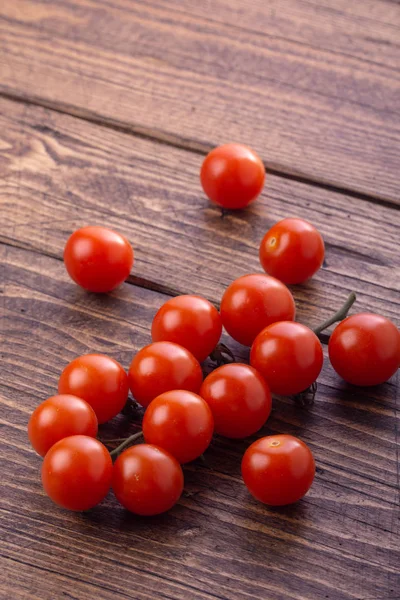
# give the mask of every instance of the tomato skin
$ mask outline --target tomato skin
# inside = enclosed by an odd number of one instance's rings
[[[299,439],[290,435],[272,435],[260,439],[253,443],[246,451],[243,457],[241,468],[244,482],[251,494],[258,500],[268,505],[275,506],[282,506],[296,502],[304,496],[312,485],[315,474],[315,462],[311,451],[307,445]]]
[[[246,364],[234,363],[221,366],[210,373],[204,381],[200,390],[200,396],[208,403],[214,418],[214,429],[216,433],[229,438],[244,438],[257,432],[266,422],[271,412],[271,395],[268,387],[264,379],[255,369]]]
[[[167,391],[178,389],[186,390],[198,393],[203,380],[203,376],[200,364],[192,354],[185,348],[171,342],[155,342],[141,349],[133,359],[128,374],[129,386],[134,397],[142,406],[147,407],[154,398]]]
[[[70,510],[79,511],[87,510],[95,506],[102,501],[110,489],[113,469],[110,454],[102,443],[91,437],[80,435],[76,435],[61,439],[51,447],[44,458],[42,469],[42,481],[45,492],[55,503]]]
[[[122,366],[112,358],[102,354],[87,354],[76,358],[65,367],[61,374],[58,385],[58,394],[71,394],[83,399],[92,407],[96,414],[99,424],[105,423],[119,413],[124,408],[128,395],[128,377]]]
[[[89,226],[77,230],[68,238],[64,251],[64,263],[71,278],[80,286],[92,292],[103,293],[108,292],[116,288],[128,277],[134,261],[134,253],[128,240],[120,234],[108,228],[96,226]]]
[[[222,296],[220,311],[223,325],[230,336],[243,345],[251,346],[258,334],[267,326],[277,321],[289,321],[295,319],[295,305],[293,297],[288,288],[281,282],[274,278],[264,274],[250,274],[238,278],[229,285]]]
[[[84,435],[95,438],[98,430],[98,423],[96,415],[94,411],[90,405],[82,399],[71,395],[57,395],[47,399],[38,406],[31,415],[28,425],[28,435],[32,446],[39,455],[45,456],[48,451],[55,443],[64,438],[74,435]]]
[[[112,486],[116,497],[123,507],[137,515],[150,516],[160,514],[167,511],[175,505],[179,499],[183,490],[184,480],[182,469],[177,460],[165,450],[149,444],[140,444],[129,448],[120,455],[114,464]]]
[[[272,393],[283,395],[293,395],[305,391],[317,378],[322,368],[323,362],[323,353],[321,344],[317,337],[311,329],[297,322],[285,321],[274,323],[263,330],[256,338],[252,346],[250,356],[250,363],[265,379]]]
[[[334,330],[330,338],[328,347],[329,357],[334,370],[347,382],[359,386],[371,386],[383,383],[396,373],[400,365],[400,333],[398,328],[389,320],[379,315],[371,313],[359,313],[346,318]]]
[[[162,341],[170,341],[182,346],[190,351],[200,363],[204,361],[215,348],[219,341],[222,331],[222,324],[220,315],[216,308],[207,300],[201,296],[189,295],[182,295],[170,299],[161,306],[153,320],[151,332],[153,342]]]
[[[312,277],[323,264],[325,249],[323,238],[317,229],[309,222],[299,218],[286,218],[275,224],[265,235],[260,245],[259,256],[262,267],[269,274],[287,284],[297,284],[302,283]]]
[[[145,412],[142,428],[146,442],[165,449],[181,463],[187,463],[199,457],[208,447],[212,439],[214,424],[212,413],[207,403],[199,395],[183,390],[174,390],[162,394],[153,400]]]
[[[200,178],[203,189],[210,200],[221,207],[229,209],[242,209],[255,200],[260,194],[264,185],[265,177],[265,168],[259,156],[251,149],[241,144],[230,143],[213,149],[205,158],[201,167]]]

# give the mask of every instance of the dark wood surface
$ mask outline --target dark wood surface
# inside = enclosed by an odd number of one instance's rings
[[[328,249],[325,266],[309,284],[296,287],[299,317],[313,325],[334,310],[352,289],[359,293],[359,309],[381,311],[389,317],[396,317],[400,311],[400,272],[398,246],[400,211],[395,207],[369,202],[270,174],[261,199],[247,210],[221,217],[221,211],[207,202],[199,185],[199,172],[203,156],[131,136],[46,109],[0,99],[0,126],[3,148],[0,152],[0,187],[2,195],[4,220],[0,230],[0,240],[61,258],[66,237],[76,228],[91,223],[103,224],[116,228],[130,239],[137,254],[132,280],[174,293],[197,292],[218,303],[225,288],[234,278],[249,272],[259,271],[258,246],[266,230],[276,221],[288,215],[296,215],[310,220],[321,230]]]
[[[275,401],[273,415],[261,433],[288,432],[302,437],[314,451],[318,466],[317,481],[306,498],[299,505],[278,510],[267,509],[250,499],[240,479],[239,463],[249,440],[233,443],[217,437],[207,455],[207,466],[197,463],[185,467],[186,494],[170,514],[154,519],[142,519],[127,515],[111,495],[102,505],[87,514],[77,515],[54,507],[44,495],[39,480],[40,460],[26,442],[26,424],[29,414],[41,399],[54,393],[61,368],[76,355],[93,350],[111,354],[127,367],[134,352],[149,340],[148,323],[165,296],[129,284],[107,297],[89,296],[71,284],[61,261],[37,253],[2,245],[1,264],[4,275],[2,341],[2,388],[4,422],[2,519],[4,552],[11,575],[6,581],[6,590],[14,590],[13,578],[26,590],[19,597],[62,598],[61,589],[74,598],[108,598],[112,592],[122,598],[318,598],[383,598],[399,584],[396,546],[398,542],[398,490],[397,451],[395,443],[397,380],[361,395],[337,381],[327,363],[320,378],[317,404],[309,411],[300,410],[288,400]],[[127,435],[135,425],[122,417],[99,433],[102,439]],[[36,574],[20,582],[19,573],[26,566]]]
[[[241,141],[255,147],[270,168],[398,203],[398,167],[400,159],[399,96],[399,48],[400,10],[398,2],[379,0],[348,2],[344,0],[252,0],[248,2],[221,0],[162,0],[155,1],[114,0],[3,0],[0,4],[0,90],[13,97],[21,97],[95,120],[114,124],[189,148],[205,149],[228,140]]]
[[[127,514],[110,494],[100,506],[86,514],[69,513],[54,506],[42,492],[39,475],[41,461],[28,444],[25,428],[31,411],[42,400],[55,393],[60,370],[75,356],[92,350],[112,355],[127,368],[135,352],[150,340],[149,328],[155,311],[171,294],[199,292],[217,304],[226,285],[241,274],[260,270],[256,252],[261,237],[274,221],[292,214],[316,223],[327,243],[326,264],[310,283],[293,288],[300,321],[313,325],[326,317],[353,289],[358,293],[357,310],[377,311],[400,323],[399,195],[398,84],[400,7],[396,1],[370,0],[362,2],[296,0],[235,2],[99,0],[3,0],[0,7],[0,298],[1,538],[0,595],[8,600],[108,599],[235,600],[400,600],[399,419],[399,373],[383,386],[362,390],[343,384],[331,369],[326,356],[314,407],[303,411],[287,399],[274,399],[273,414],[260,434],[288,432],[308,442],[317,460],[317,477],[309,494],[297,505],[277,510],[269,509],[250,498],[240,478],[240,459],[251,440],[232,442],[216,437],[203,462],[185,466],[185,494],[169,514],[147,520]],[[107,297],[86,294],[68,279],[61,258],[66,237],[77,227],[91,223],[108,225],[127,235],[136,251],[136,261],[129,281]],[[244,141],[256,148],[271,170],[261,199],[247,210],[224,216],[204,198],[197,176],[206,149],[229,138]],[[139,414],[132,419],[121,416],[99,431],[102,440],[126,435],[138,428]],[[226,338],[239,360],[247,360],[248,352]]]

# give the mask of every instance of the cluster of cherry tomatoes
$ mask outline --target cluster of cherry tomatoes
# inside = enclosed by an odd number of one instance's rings
[[[179,499],[185,484],[181,465],[199,458],[208,447],[214,433],[233,439],[247,438],[262,428],[271,413],[271,393],[290,396],[304,393],[317,379],[323,364],[322,346],[315,332],[295,320],[295,301],[286,284],[297,284],[309,279],[321,267],[324,257],[324,243],[320,233],[309,223],[297,217],[278,222],[266,233],[260,244],[260,261],[265,273],[250,274],[237,278],[223,293],[219,311],[204,297],[184,294],[170,299],[156,312],[151,329],[152,342],[134,356],[128,374],[116,360],[104,355],[90,354],[78,357],[65,367],[59,379],[58,394],[46,400],[33,412],[28,425],[29,438],[35,450],[43,457],[42,480],[45,491],[59,505],[72,510],[86,510],[98,504],[112,488],[118,501],[128,510],[141,515],[155,515],[170,509]],[[332,366],[345,381],[362,386],[381,384],[396,372],[400,364],[400,332],[394,324],[382,316],[371,314],[357,314],[344,319],[331,334],[328,350]],[[283,505],[297,501],[308,491],[314,478],[315,464],[311,451],[301,440],[289,435],[274,435],[261,438],[249,446],[242,459],[242,475],[249,492],[268,505]],[[102,227],[85,227],[72,234],[65,245],[64,260],[68,273],[75,282],[91,292],[108,292],[122,283],[131,272],[134,256],[130,243],[122,235]],[[249,148],[231,144],[214,149],[205,159],[201,171],[201,183],[209,199],[225,208],[242,208],[259,196],[264,183],[265,171],[261,160]],[[129,390],[135,399],[145,410],[141,432],[132,436],[111,452],[97,439],[98,427],[120,413],[126,404]],[[200,363],[210,356],[221,355],[219,343],[223,327],[233,339],[250,348],[250,365],[233,362],[217,367],[204,380]],[[130,445],[143,435],[145,443]]]

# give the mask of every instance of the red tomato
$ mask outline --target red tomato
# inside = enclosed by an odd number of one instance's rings
[[[220,310],[223,325],[228,333],[237,341],[247,346],[251,345],[258,334],[267,326],[277,321],[289,321],[295,319],[295,304],[292,294],[286,286],[276,279],[264,274],[249,274],[236,279],[226,290],[222,298]]]
[[[272,324],[263,330],[256,338],[251,349],[250,362],[253,367],[260,372],[267,382],[272,393],[283,395],[294,395],[304,391],[316,380],[322,368],[323,362],[323,353],[321,343],[311,329],[296,322],[285,321]]]
[[[72,395],[57,395],[47,399],[38,406],[31,415],[28,425],[28,436],[33,447],[41,456],[45,456],[47,452],[55,443],[64,438],[74,435],[84,435],[96,438],[98,429],[98,423],[96,415],[94,411],[90,405],[82,399]]]
[[[119,363],[110,357],[99,354],[86,354],[75,359],[67,365],[61,374],[58,385],[58,394],[71,394],[83,399],[90,404],[96,414],[99,424],[105,423],[119,413],[124,407],[127,400],[129,387],[127,374]]]
[[[269,389],[261,375],[254,369],[248,365],[235,363],[222,366],[216,369],[207,376],[200,390],[200,394],[210,407],[214,418],[214,429],[216,433],[229,438],[242,438],[252,435],[264,425],[271,412],[271,395]]]
[[[175,505],[179,499],[183,490],[184,479],[182,470],[176,459],[163,449],[147,444],[139,444],[126,450],[119,456],[114,465],[112,486],[117,500],[128,510],[136,514],[148,516],[160,514],[167,511]]]
[[[351,316],[342,321],[335,329],[330,337],[328,349],[331,363],[336,372],[347,382],[359,386],[369,386],[381,384],[394,375],[400,366],[400,333],[397,327],[389,320],[379,315],[368,313],[359,313]]]
[[[67,241],[64,252],[64,260],[66,268],[71,278],[82,287],[92,292],[108,292],[119,286],[128,276],[133,265],[134,255],[131,245],[125,237],[105,227],[91,226],[79,229],[72,234]]]
[[[180,345],[187,349],[201,362],[205,360],[215,348],[220,338],[222,331],[222,325],[221,318],[216,308],[207,300],[199,296],[189,295],[182,295],[170,299],[161,306],[154,318],[151,331],[153,341],[169,341]]]
[[[167,391],[178,389],[186,390],[198,393],[203,379],[203,375],[200,364],[186,348],[170,342],[155,342],[145,347],[138,352],[132,362],[128,374],[129,385],[135,400],[145,407],[156,397]]]
[[[199,457],[208,447],[212,438],[214,425],[212,413],[207,403],[199,395],[183,390],[173,390],[160,395],[152,401],[145,413],[143,421],[143,434],[146,442],[160,447],[166,450],[171,454],[181,463],[187,463]]]
[[[45,492],[55,503],[65,508],[76,511],[88,510],[101,502],[110,489],[112,477],[112,462],[109,452],[102,443],[91,437],[80,435],[75,435],[60,440],[51,447],[45,456],[42,467],[42,481]]]
[[[298,218],[286,218],[275,224],[265,235],[260,245],[259,254],[261,265],[266,272],[287,284],[296,284],[301,283],[312,277],[323,264],[325,249],[322,236],[315,227],[305,220]]]
[[[242,476],[245,484],[252,495],[261,502],[273,506],[282,506],[296,502],[304,496],[312,485],[315,473],[315,462],[311,451],[306,444],[297,438],[290,435],[273,435],[259,439],[248,448],[243,457],[242,464]]]
[[[264,185],[265,175],[265,168],[259,156],[252,150],[244,145],[232,143],[220,146],[212,150],[205,158],[201,169],[200,178],[203,189],[211,201],[227,209],[240,209],[245,207],[257,198],[260,194]]]

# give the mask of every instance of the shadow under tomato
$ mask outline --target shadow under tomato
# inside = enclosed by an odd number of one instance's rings
[[[123,508],[119,512],[119,518],[117,528],[124,531],[134,530],[137,534],[142,528],[146,529],[150,526],[151,528],[158,527],[171,527],[171,520],[172,508],[169,512],[158,515],[150,516],[143,516],[134,514]]]
[[[350,403],[361,399],[367,403],[378,402],[382,400],[395,399],[397,388],[396,379],[397,375],[396,375],[387,382],[374,386],[362,387],[353,385],[339,379],[339,380],[335,389],[335,398],[346,403]]]
[[[274,542],[274,547],[280,547],[283,553],[290,542],[291,537],[295,536],[299,538],[304,537],[304,531],[307,530],[312,520],[312,515],[313,505],[307,502],[307,496],[295,503],[284,506],[271,506],[265,505],[255,499],[248,493],[247,500],[243,502],[243,510],[254,523],[259,523],[261,531],[264,526],[273,534]]]

